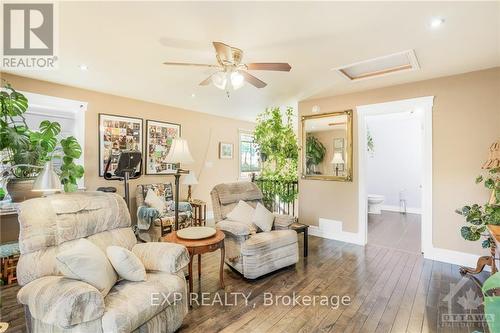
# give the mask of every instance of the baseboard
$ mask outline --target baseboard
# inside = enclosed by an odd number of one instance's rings
[[[342,230],[342,222],[338,221],[320,218],[319,221],[319,226],[309,226],[309,234],[315,236],[344,242],[351,243],[359,245],[364,245],[364,240],[360,240],[360,235],[357,233],[347,232]]]
[[[381,210],[397,212],[403,213],[404,212],[399,206],[391,205],[381,205]],[[422,212],[420,208],[415,208],[407,207],[406,212],[408,213],[417,214],[421,214]]]
[[[424,253],[424,258],[456,265],[470,267],[475,268],[478,259],[480,255],[471,254],[463,252],[446,249],[440,248],[432,248],[431,250]],[[491,271],[490,267],[486,265],[485,270],[487,271]]]

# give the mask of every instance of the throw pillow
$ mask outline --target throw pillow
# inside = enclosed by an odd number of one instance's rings
[[[237,205],[233,209],[233,210],[226,215],[226,218],[230,220],[243,223],[248,225],[251,233],[255,233],[257,229],[255,224],[252,221],[255,209],[244,201],[240,200]]]
[[[132,252],[125,248],[118,246],[110,246],[106,248],[107,256],[112,265],[120,277],[126,280],[133,281],[146,281],[146,271],[144,266],[138,257]]]
[[[253,216],[252,222],[263,231],[266,232],[271,231],[275,217],[273,213],[272,213],[264,206],[260,203],[258,203],[255,209],[255,212]]]
[[[144,201],[149,207],[154,208],[161,214],[163,214],[166,208],[166,202],[159,197],[157,195],[153,189],[149,189],[147,193],[146,197]]]
[[[117,280],[117,275],[111,264],[103,251],[87,239],[82,238],[67,245],[71,245],[56,255],[56,265],[59,271],[66,277],[83,281],[93,286],[106,296]]]

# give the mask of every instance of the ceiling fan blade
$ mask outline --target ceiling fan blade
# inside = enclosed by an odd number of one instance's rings
[[[212,77],[212,75],[210,75],[210,76],[198,84],[201,86],[205,86],[210,84]]]
[[[166,65],[183,66],[188,66],[205,67],[216,68],[220,67],[218,65],[206,64],[190,63],[172,62],[165,62],[162,64]]]
[[[213,42],[213,45],[215,49],[217,56],[217,58],[221,64],[222,65],[227,62],[232,63],[233,61],[233,51],[232,47],[224,43],[220,42]]]
[[[247,69],[250,70],[261,70],[280,71],[284,71],[288,72],[291,70],[291,66],[287,63],[248,63],[250,64],[246,64]]]
[[[258,88],[262,88],[266,86],[267,86],[267,84],[256,77],[252,75],[245,71],[240,70],[238,71],[245,79],[245,81],[253,85]]]

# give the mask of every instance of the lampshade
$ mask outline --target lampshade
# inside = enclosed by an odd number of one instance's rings
[[[490,146],[489,153],[489,157],[487,161],[483,164],[482,168],[485,169],[491,169],[495,168],[500,167],[500,141],[494,143]]]
[[[168,153],[165,159],[165,163],[175,163],[188,164],[194,162],[194,161],[190,153],[187,141],[181,138],[173,139],[172,144]]]
[[[234,90],[236,90],[240,88],[244,85],[244,79],[243,75],[236,71],[237,72],[232,72],[230,77],[232,86]]]
[[[331,162],[333,164],[344,164],[344,159],[343,161],[342,153],[340,152],[335,152],[333,158]]]
[[[43,169],[33,184],[32,191],[41,191],[45,192],[56,191],[61,191],[61,183],[58,175],[54,170],[53,165],[51,161],[46,162]]]
[[[226,89],[227,79],[225,72],[218,72],[211,76],[212,83],[218,88],[222,90]]]
[[[198,184],[198,182],[194,173],[194,171],[190,171],[184,178],[183,176],[182,184],[185,185],[194,185]]]

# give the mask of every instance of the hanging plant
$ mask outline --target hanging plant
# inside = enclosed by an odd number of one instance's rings
[[[370,131],[368,127],[367,132],[367,150],[370,154],[372,157],[374,153],[374,141]]]

